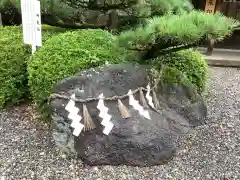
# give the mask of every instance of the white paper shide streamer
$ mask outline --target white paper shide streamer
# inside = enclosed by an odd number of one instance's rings
[[[129,104],[136,110],[140,112],[138,113],[148,119],[151,119],[148,111],[146,110],[144,110],[143,106],[142,106],[138,103],[140,102],[134,99],[136,98],[134,98],[132,90],[129,90],[128,94],[129,98]]]
[[[150,94],[151,90],[150,86],[148,84],[147,88],[146,99],[148,100],[148,104],[153,108],[155,108],[155,106],[154,106],[152,98]]]
[[[104,98],[103,94],[100,94],[99,97],[99,101],[97,106],[97,110],[98,108],[100,112],[99,114],[99,118],[100,117],[103,119],[101,123],[104,127],[103,133],[106,135],[108,135],[111,131],[114,125],[111,121],[110,123],[110,121],[112,117],[109,113],[108,115],[108,108],[104,105],[104,101],[103,98]]]
[[[71,127],[74,128],[73,135],[78,137],[79,136],[81,132],[84,127],[84,125],[80,123],[80,122],[82,118],[79,114],[78,116],[79,109],[75,106],[75,100],[74,102],[71,98],[68,103],[65,108],[69,113],[68,118],[72,120]],[[74,94],[70,97],[73,98],[75,98],[75,94]]]

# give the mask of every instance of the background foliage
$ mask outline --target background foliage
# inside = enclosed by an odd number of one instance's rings
[[[133,23],[137,24],[136,23],[146,18],[158,15],[162,15],[168,12],[178,13],[186,11],[189,11],[193,9],[192,4],[187,0],[126,0],[128,1],[122,0],[91,0],[87,1],[71,0],[41,0],[42,20],[43,24],[56,25],[63,27],[72,28],[79,28],[100,27],[93,24],[92,20],[92,16],[96,16],[96,18],[101,18],[102,14],[106,14],[107,20],[105,19],[104,26],[100,26],[103,28],[108,26],[109,21],[108,17],[114,10],[118,16],[112,20],[114,21],[120,21],[117,23],[121,26],[126,26],[128,23],[128,28],[133,27]],[[0,10],[4,15],[4,19],[12,19],[16,21],[15,24],[20,24],[20,0],[0,0]],[[12,17],[18,16],[18,19],[14,18]]]

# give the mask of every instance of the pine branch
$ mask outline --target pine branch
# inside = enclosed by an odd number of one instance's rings
[[[216,41],[220,41],[233,32],[235,27],[239,26],[240,23],[236,20],[226,17],[219,13],[212,15],[203,12],[195,11],[191,12],[178,15],[166,15],[162,17],[158,17],[150,19],[146,26],[138,28],[134,30],[128,31],[121,33],[118,38],[118,42],[119,46],[123,46],[129,49],[140,49],[146,52],[143,58],[149,58],[156,57],[160,53],[167,52],[171,51],[167,48],[175,47],[179,47],[171,50],[176,50],[179,48],[186,48],[185,44],[190,47],[207,40],[211,39],[215,39]]]
[[[87,2],[83,0],[62,0],[62,2],[63,2],[71,7],[78,8],[85,8],[91,10],[100,10],[105,11],[117,9],[125,9],[130,7],[136,4],[137,4],[138,0],[123,0],[119,3],[113,4],[108,4],[104,2],[101,5],[98,0],[90,0]]]
[[[77,29],[104,29],[106,28],[106,24],[95,25],[89,24],[71,24],[56,22],[49,22],[46,24],[53,26],[62,27],[62,28]]]
[[[164,55],[175,52],[182,50],[191,48],[196,47],[197,47],[201,44],[203,43],[192,43],[190,44],[185,44],[177,46],[164,49],[159,50],[154,52],[151,54],[150,55],[149,51],[145,54],[143,56],[143,60],[147,60],[156,58],[156,57]]]
[[[43,16],[43,21],[44,23],[49,25],[54,26],[60,27],[68,29],[105,29],[107,25],[108,24],[86,24],[74,23],[70,24],[63,22],[60,18],[56,17],[46,16],[47,15]]]

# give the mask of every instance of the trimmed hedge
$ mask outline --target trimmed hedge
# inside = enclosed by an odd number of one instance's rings
[[[168,67],[173,68],[175,68],[183,73],[188,79],[191,83],[197,87],[199,93],[201,93],[205,91],[207,81],[208,73],[208,66],[206,60],[201,56],[200,52],[192,49],[187,49],[189,50],[183,50],[165,55],[157,58],[151,62],[154,65],[159,67],[163,64]]]
[[[30,46],[23,44],[22,27],[20,26],[7,26],[3,27],[0,27],[0,107],[4,107],[7,104],[14,104],[19,102],[23,100],[23,96],[25,95],[28,90],[27,85],[27,67],[26,63],[31,54],[31,50]],[[47,39],[54,34],[59,33],[65,31],[65,30],[57,27],[43,26],[43,43]]]
[[[57,82],[65,78],[69,77],[73,75],[77,72],[81,70],[99,66],[105,64],[106,60],[110,63],[116,63],[123,62],[125,58],[124,54],[126,54],[125,50],[120,48],[114,48],[113,44],[115,36],[106,31],[98,29],[90,29],[86,30],[80,30],[71,32],[67,32],[51,38],[45,44],[42,48],[33,55],[31,60],[28,65],[29,81],[29,85],[32,96],[35,103],[38,109],[42,115],[42,118],[47,120],[49,116],[48,108],[47,103],[48,98],[52,91],[52,89]]]

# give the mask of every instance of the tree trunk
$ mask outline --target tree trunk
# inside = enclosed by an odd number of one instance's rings
[[[2,16],[0,11],[0,26],[2,26],[3,25],[2,20]]]

